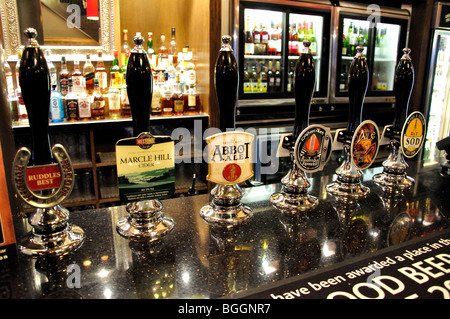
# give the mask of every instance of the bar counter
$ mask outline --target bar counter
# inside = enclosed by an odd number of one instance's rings
[[[242,202],[253,209],[254,215],[248,224],[230,229],[212,227],[199,216],[200,208],[209,202],[209,195],[176,198],[162,201],[164,214],[175,220],[175,228],[159,242],[152,244],[133,241],[122,237],[116,231],[116,222],[126,214],[124,206],[72,212],[69,221],[85,230],[86,239],[79,250],[60,259],[36,259],[19,254],[17,267],[12,267],[4,276],[1,298],[90,299],[154,299],[169,298],[182,299],[231,298],[249,297],[254,298],[276,297],[261,292],[319,274],[325,271],[337,272],[339,268],[368,258],[372,260],[380,254],[410,243],[419,243],[421,247],[427,245],[429,236],[449,238],[450,198],[450,176],[440,176],[440,166],[422,167],[412,164],[407,174],[416,180],[415,186],[399,198],[391,198],[371,181],[374,174],[381,172],[382,167],[366,169],[362,183],[371,189],[369,196],[353,205],[342,205],[325,192],[325,186],[333,180],[333,174],[311,178],[312,186],[308,192],[318,197],[321,202],[314,211],[292,215],[281,213],[270,204],[269,198],[271,194],[280,190],[281,185],[277,184],[246,188]],[[450,270],[445,275],[437,279],[450,290]],[[450,246],[443,246],[438,253],[450,254]],[[446,264],[440,267],[450,269],[450,265]]]

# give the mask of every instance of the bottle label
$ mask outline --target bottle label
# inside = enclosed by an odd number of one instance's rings
[[[63,114],[61,114],[61,106],[62,102],[60,98],[58,97],[53,97],[52,99],[51,97],[50,108],[51,106],[50,112],[51,116],[51,120],[59,120],[63,118]]]
[[[254,44],[252,43],[245,43],[244,52],[244,54],[249,55],[253,55],[254,53]]]
[[[196,105],[196,96],[194,95],[189,95],[188,98],[188,108],[191,109],[195,109]]]
[[[67,95],[68,93],[69,87],[69,83],[68,79],[60,79],[60,91],[62,95]]]
[[[98,80],[99,84],[99,88],[103,89],[107,88],[107,73],[105,72],[99,72],[95,73],[95,76]]]
[[[153,92],[151,104],[151,112],[156,113],[160,113],[161,111],[161,93],[157,91],[155,92]]]
[[[110,75],[110,84],[112,87],[119,88],[122,86],[122,76],[120,72],[111,72]]]
[[[113,92],[110,91],[109,96],[109,109],[116,112],[120,110],[120,99],[121,101],[120,95],[119,93]]]
[[[184,110],[184,101],[182,100],[174,100],[174,111],[178,113],[182,113]]]
[[[188,70],[186,76],[186,83],[190,85],[195,85],[196,83],[196,74],[195,70]]]
[[[91,111],[90,102],[88,97],[82,97],[78,99],[79,111],[79,117],[82,118],[90,118],[91,116]]]
[[[402,130],[401,141],[401,149],[404,156],[408,158],[411,158],[418,154],[424,142],[425,138],[426,126],[426,122],[425,118],[421,112],[415,111],[409,115],[404,125]]]
[[[72,76],[72,92],[76,94],[79,93],[83,93],[84,91],[85,86],[84,77],[80,75],[81,76]]]
[[[67,117],[69,120],[74,119],[78,119],[78,100],[76,99],[67,99],[66,101],[66,105]]]

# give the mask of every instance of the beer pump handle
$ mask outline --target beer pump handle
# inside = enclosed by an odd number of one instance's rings
[[[362,52],[364,48],[361,46],[357,46],[357,52],[350,66],[348,78],[349,104],[349,112],[347,128],[345,133],[344,142],[351,143],[354,134],[356,129],[362,120],[363,105],[368,85],[369,73],[366,59]]]
[[[303,43],[304,49],[295,66],[294,75],[295,82],[294,87],[295,109],[295,118],[293,132],[293,142],[295,142],[300,134],[309,124],[310,107],[314,91],[316,80],[315,65],[313,57],[309,48],[311,44],[311,40],[304,40]]]
[[[128,97],[132,114],[133,127],[134,131],[134,136],[138,136],[141,132],[149,132],[150,120],[150,110],[153,88],[153,81],[152,70],[147,55],[143,46],[144,40],[139,31],[134,38],[135,47],[131,51],[127,66],[126,80]]]
[[[24,103],[26,107],[31,133],[31,155],[30,164],[35,165],[44,165],[54,162],[50,144],[49,133],[49,110],[51,90],[51,82],[46,59],[36,39],[37,33],[34,28],[27,28],[24,32],[28,39],[25,46],[20,62],[19,73],[19,82]]]
[[[412,91],[414,83],[414,68],[409,54],[412,51],[408,48],[403,49],[403,50],[403,55],[396,68],[395,78],[394,83],[395,105],[395,113],[394,117],[393,126],[392,136],[396,138],[400,138],[401,133],[403,125],[406,120],[410,98]]]
[[[231,45],[231,36],[225,34],[222,38],[222,45],[215,66],[215,87],[219,106],[220,124],[220,129],[223,133],[228,128],[235,129],[236,108],[237,92],[239,80],[238,69],[237,63]]]

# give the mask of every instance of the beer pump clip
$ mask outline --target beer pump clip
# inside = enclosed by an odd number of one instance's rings
[[[404,157],[412,158],[419,152],[423,144],[425,135],[425,119],[421,112],[413,112],[406,118],[408,111],[409,102],[414,83],[414,68],[410,56],[410,49],[406,47],[403,51],[403,55],[396,68],[394,87],[395,97],[395,113],[393,125],[388,126],[384,132],[384,136],[390,141],[391,151],[389,156],[383,163],[383,172],[373,176],[374,182],[381,187],[386,192],[394,194],[400,194],[405,190],[409,189],[414,185],[415,180],[407,175],[407,171],[408,165],[405,161]]]
[[[344,159],[341,165],[336,171],[337,179],[326,186],[327,192],[335,196],[340,201],[346,203],[354,202],[367,196],[370,192],[369,188],[361,184],[361,179],[363,175],[363,170],[368,168],[374,161],[378,151],[379,145],[379,131],[377,126],[372,120],[361,121],[364,100],[367,89],[369,77],[369,73],[366,59],[362,52],[364,48],[358,45],[356,54],[349,68],[349,115],[347,128],[336,133],[334,144],[342,144]],[[333,145],[333,149],[339,149],[341,145]]]
[[[253,210],[240,202],[244,193],[239,184],[246,181],[253,176],[252,164],[253,160],[253,144],[254,136],[249,133],[235,130],[235,122],[237,91],[239,78],[237,63],[231,45],[231,36],[225,34],[222,38],[222,45],[215,66],[215,87],[218,100],[220,116],[220,127],[221,133],[210,136],[206,139],[208,151],[208,171],[207,180],[216,184],[211,193],[212,201],[201,208],[200,215],[207,223],[221,227],[230,228],[248,222],[253,215]]]
[[[324,126],[318,125],[309,125],[309,119],[310,107],[316,81],[315,67],[313,57],[309,48],[311,41],[305,39],[303,42],[304,47],[303,51],[296,64],[294,74],[295,118],[293,133],[282,137],[280,143],[277,156],[288,153],[291,158],[291,168],[285,177],[281,179],[282,188],[280,192],[271,195],[270,200],[275,207],[284,212],[293,213],[312,210],[318,205],[318,198],[308,194],[307,190],[311,185],[305,173],[307,172],[312,173],[322,170],[331,155],[332,140],[330,130]]]
[[[152,70],[143,46],[144,38],[138,32],[133,40],[135,45],[131,52],[128,63],[126,76],[127,90],[132,116],[134,137],[119,140],[116,144],[116,157],[119,192],[121,201],[126,203],[126,210],[128,214],[117,222],[116,229],[119,234],[126,238],[151,242],[159,240],[174,228],[174,222],[172,218],[166,217],[162,211],[163,205],[157,198],[169,197],[173,193],[175,181],[174,160],[174,143],[169,136],[154,136],[149,132],[150,122],[150,109],[153,85],[152,80]]]
[[[85,237],[84,230],[75,225],[69,223],[69,211],[60,205],[71,193],[74,185],[74,171],[70,157],[62,145],[57,144],[50,148],[49,125],[50,86],[51,82],[46,59],[36,39],[37,33],[34,28],[27,28],[24,32],[28,39],[25,46],[20,62],[19,73],[19,81],[24,102],[27,110],[31,134],[31,151],[25,147],[19,149],[13,162],[14,183],[17,194],[24,202],[34,208],[28,217],[28,223],[32,226],[32,230],[18,243],[19,252],[34,257],[43,257],[62,256],[78,249],[84,241]]]

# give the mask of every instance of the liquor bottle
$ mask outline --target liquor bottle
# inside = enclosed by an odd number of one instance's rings
[[[107,94],[108,83],[107,78],[107,74],[105,66],[103,59],[103,54],[101,50],[98,50],[98,60],[96,64],[95,73],[95,78],[99,80],[98,81],[99,88],[102,94]]]
[[[122,87],[122,73],[121,69],[119,65],[118,55],[118,51],[114,49],[113,53],[114,57],[111,68],[110,69],[110,88],[114,88],[119,89]]]
[[[347,89],[347,73],[346,66],[344,65],[342,65],[342,69],[340,75],[339,90],[342,91],[346,91]]]
[[[160,85],[157,81],[153,87],[153,91],[151,103],[151,116],[160,116],[161,114],[161,94]]]
[[[184,99],[182,91],[182,86],[180,82],[179,81],[175,84],[172,96],[173,104],[173,110],[176,116],[177,115],[182,115],[184,111]]]
[[[261,29],[260,35],[261,39],[261,44],[264,46],[262,46],[260,54],[265,55],[269,54],[268,53],[269,35],[265,25],[263,25]]]
[[[256,70],[256,65],[252,65],[252,69],[250,75],[250,91],[253,93],[257,93],[259,90],[259,79],[258,74]]]
[[[220,125],[219,129],[224,132],[229,128],[235,129],[236,106],[237,96],[237,89],[239,81],[239,75],[237,63],[231,45],[231,36],[227,35],[222,36],[222,45],[215,66],[215,87],[219,104]]]
[[[245,35],[244,40],[245,38],[244,51],[244,55],[253,55],[254,53],[254,46],[252,33],[250,30],[250,17],[248,16],[246,16],[245,27]]]
[[[91,61],[90,54],[86,54],[86,61],[83,67],[83,75],[85,83],[86,89],[86,93],[91,96],[94,92],[94,88],[95,68]]]
[[[94,81],[94,88],[93,101],[91,110],[92,118],[96,120],[103,119],[105,118],[105,100],[101,89],[99,84],[99,80],[96,78]]]
[[[200,97],[195,87],[190,87],[184,95],[184,106],[185,106],[184,110],[184,114],[190,115],[194,115],[199,113],[201,108],[201,104]]]
[[[129,56],[130,54],[130,49],[131,49],[128,43],[128,30],[124,28],[123,32],[121,48],[121,57],[122,65],[125,66],[127,65]]]
[[[155,50],[153,48],[153,36],[152,32],[148,32],[147,47],[147,54],[150,60],[151,58],[151,56],[155,55]]]
[[[135,45],[131,52],[129,62],[127,66],[127,75],[126,79],[128,96],[132,113],[134,137],[143,132],[149,132],[149,123],[153,86],[153,79],[151,67],[144,49],[143,46],[144,39],[139,32],[133,39]]]
[[[268,65],[267,76],[268,82],[268,86],[267,91],[270,92],[274,92],[275,90],[275,74],[273,71],[273,61],[269,61]]]
[[[171,40],[169,44],[169,51],[168,53],[174,56],[176,56],[177,52],[177,49],[175,35],[175,27],[172,27],[171,30]]]
[[[178,55],[178,62],[176,68],[176,73],[178,76],[181,87],[183,88],[186,83],[186,75],[187,77],[186,69],[184,61],[184,55],[181,51]]]
[[[20,89],[18,89],[16,90],[16,94],[18,101],[17,108],[18,118],[18,122],[22,124],[27,124],[28,122],[28,115],[27,110],[25,104],[23,100],[22,93]]]
[[[287,88],[287,92],[292,92],[294,79],[294,63],[295,62],[291,61],[290,62],[288,77]]]
[[[311,20],[310,24],[309,33],[309,39],[311,42],[310,49],[313,56],[317,55],[317,51],[318,49],[317,45],[317,41],[314,30],[313,22]]]
[[[175,83],[176,74],[176,70],[174,64],[174,55],[170,54],[169,53],[168,64],[166,71],[168,75],[168,79],[167,80],[168,84],[173,86]]]
[[[246,93],[250,92],[250,76],[248,70],[248,65],[246,62],[244,65],[244,75],[243,88],[243,92]]]
[[[61,70],[59,74],[59,83],[60,91],[63,96],[65,96],[68,94],[69,90],[69,73],[65,56],[62,56],[61,59]]]
[[[187,63],[186,70],[186,84],[188,84],[190,86],[195,86],[197,82],[197,76],[195,68],[195,64],[191,61]]]
[[[165,34],[161,34],[161,44],[158,51],[158,68],[164,70],[167,68],[168,60],[168,49],[166,45],[166,39]]]
[[[51,122],[63,122],[64,120],[64,109],[63,104],[62,97],[61,93],[57,90],[57,86],[56,84],[52,84],[51,98],[50,101],[50,118]]]
[[[164,116],[172,116],[174,111],[173,107],[173,103],[171,86],[167,84],[163,86],[162,85],[161,105],[161,115]]]
[[[50,55],[50,50],[45,50],[45,55],[47,62],[48,67],[51,79],[51,85],[53,86],[55,83],[57,87],[58,85],[58,77],[57,70],[54,64],[52,63]]]
[[[276,92],[280,92],[281,90],[281,70],[280,61],[276,61],[275,74],[275,90]]]
[[[8,96],[9,98],[13,98],[15,97],[15,93],[13,79],[13,74],[11,68],[9,64],[6,60],[6,56],[5,55],[4,50],[2,50],[2,56],[3,54],[2,60],[4,61],[3,63],[6,79],[6,83]]]
[[[130,118],[131,116],[131,110],[128,97],[127,89],[127,85],[125,83],[122,87],[121,92],[121,117],[124,118]]]
[[[72,91],[72,89],[69,85],[68,93],[65,97],[66,121],[73,122],[78,120],[79,119],[79,115],[78,98]]]
[[[109,116],[111,119],[115,119],[120,118],[121,114],[121,87],[113,87],[111,86],[108,93],[109,109]]]
[[[78,119],[83,121],[90,120],[92,116],[91,111],[91,99],[89,95],[87,93],[83,92],[82,94],[78,96],[78,114],[79,118]]]
[[[72,83],[72,93],[76,95],[80,95],[85,92],[85,88],[84,79],[83,75],[80,69],[80,65],[78,60],[76,58],[74,61],[74,69],[71,75]]]
[[[265,93],[267,92],[268,84],[267,74],[265,65],[263,64],[261,64],[261,70],[259,73],[259,88],[260,92]]]
[[[344,33],[342,36],[342,48],[341,55],[343,56],[347,56],[347,52],[348,44],[347,38]]]
[[[260,30],[258,28],[256,22],[252,31],[252,35],[253,41],[254,44],[258,44],[261,43],[261,39]]]

